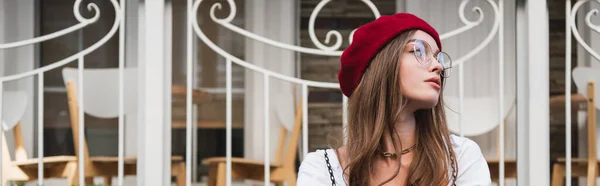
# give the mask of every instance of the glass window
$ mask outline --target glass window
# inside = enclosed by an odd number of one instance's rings
[[[61,68],[45,72],[44,77],[44,156],[61,155],[74,155],[73,137],[71,132],[70,117],[65,86]],[[115,18],[115,10],[109,1],[92,0],[84,2],[80,8],[81,14],[87,18],[93,17],[95,13],[87,10],[86,3],[93,2],[99,7],[101,15],[98,21],[84,28],[67,35],[40,43],[40,66],[45,66],[75,54],[84,49],[89,47],[98,41],[108,33],[112,26]],[[105,155],[116,156],[118,144],[117,119],[103,119],[85,115],[85,131],[90,155]],[[73,0],[55,0],[51,1],[40,1],[39,14],[39,23],[40,35],[46,35],[66,28],[79,23],[73,15]],[[109,41],[93,52],[85,56],[85,68],[118,68],[119,45],[118,34],[115,34]],[[73,61],[64,67],[77,67],[77,61]]]
[[[327,148],[342,142],[342,95],[341,91],[333,89],[315,88],[311,88],[309,95],[309,147],[309,151],[313,151],[319,148]],[[320,11],[314,25],[315,30],[315,34],[320,42],[327,46],[331,46],[331,44],[324,44],[325,37],[329,31],[335,30],[340,32],[343,40],[342,47],[338,50],[343,50],[349,46],[348,39],[351,31],[366,23],[376,19],[367,5],[360,1],[331,1]],[[338,83],[337,74],[339,70],[339,57],[324,56],[300,53],[301,78],[309,80],[331,82]],[[300,1],[300,37],[300,45],[304,47],[313,48],[317,48],[310,39],[309,32],[309,20],[312,12],[320,1]],[[389,15],[396,12],[396,0],[372,1],[376,6],[382,15]]]
[[[208,168],[200,163],[202,159],[210,157],[225,157],[226,148],[225,127],[226,101],[225,97],[226,77],[226,63],[225,58],[215,52],[200,40],[194,32],[193,37],[194,44],[193,55],[194,68],[193,73],[193,86],[199,91],[211,94],[211,99],[197,104],[197,133],[196,146],[197,152],[196,156],[197,176],[208,176]],[[230,10],[227,2],[210,0],[201,2],[197,15],[198,23],[203,32],[210,40],[229,53],[244,60],[244,53],[245,37],[221,26],[213,21],[209,15],[210,8],[214,3],[219,2],[223,3],[223,10],[217,10],[216,15],[220,18],[226,17]],[[172,58],[173,62],[172,81],[173,86],[185,88],[186,84],[186,49],[187,43],[186,32],[187,0],[173,0],[172,30]],[[237,157],[243,157],[244,132],[242,127],[244,118],[244,68],[237,65],[232,65],[232,80],[233,96],[232,120],[234,127],[232,134],[232,156]],[[172,147],[173,155],[185,157],[186,137],[185,125],[186,119],[186,111],[185,104],[174,103],[172,109],[172,120],[173,124]],[[236,0],[237,13],[232,23],[240,28],[244,28],[244,1]],[[177,98],[185,102],[185,97],[173,96]]]

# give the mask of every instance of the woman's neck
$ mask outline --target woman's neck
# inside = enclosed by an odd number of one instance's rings
[[[394,126],[396,134],[388,132],[384,132],[384,143],[385,151],[399,153],[404,149],[408,148],[414,145],[415,141],[415,134],[416,122],[415,117],[413,111],[408,111],[408,109],[404,109],[400,114],[399,119]],[[398,152],[394,151],[394,143],[399,146]],[[396,139],[393,144],[391,139]],[[393,137],[389,135],[398,135]]]

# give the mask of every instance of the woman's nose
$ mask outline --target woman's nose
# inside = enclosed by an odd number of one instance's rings
[[[435,72],[439,74],[440,74],[443,68],[437,59],[433,58],[432,60],[433,60],[431,64],[430,62],[430,67],[429,71],[431,72]]]

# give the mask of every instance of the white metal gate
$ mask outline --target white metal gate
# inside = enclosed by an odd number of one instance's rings
[[[226,60],[226,136],[227,162],[226,181],[227,185],[231,185],[232,103],[232,65],[235,64],[263,75],[264,91],[264,116],[265,142],[264,161],[270,163],[269,134],[269,116],[270,112],[269,91],[270,82],[273,78],[300,85],[302,92],[303,107],[302,124],[302,154],[308,154],[308,87],[315,87],[335,89],[340,88],[337,83],[313,81],[293,77],[261,67],[249,62],[238,58],[220,47],[208,38],[201,29],[197,20],[198,8],[203,1],[197,1],[187,0],[188,16],[186,39],[187,43],[186,58],[187,73],[186,124],[186,185],[191,185],[192,159],[193,118],[192,89],[194,63],[192,49],[194,40],[197,36],[204,43]],[[472,59],[486,49],[497,36],[498,45],[497,50],[498,96],[488,97],[490,102],[497,104],[497,108],[480,111],[497,118],[497,123],[487,126],[492,128],[499,127],[499,184],[504,186],[504,136],[504,118],[509,107],[506,103],[505,87],[504,74],[505,63],[504,12],[504,0],[490,0],[482,1],[492,12],[484,12],[480,6],[469,6],[472,2],[468,0],[462,0],[459,5],[457,13],[460,20],[460,25],[448,32],[441,34],[441,39],[446,40],[464,33],[484,23],[485,17],[493,14],[492,27],[480,43],[473,49],[461,56],[455,57],[454,68],[458,69],[457,77],[458,93],[455,103],[458,109],[454,119],[449,124],[453,132],[463,134],[465,121],[463,113],[471,100],[465,95],[464,86],[465,80],[464,75],[466,66],[474,64]],[[117,14],[111,29],[103,38],[90,47],[50,65],[26,72],[14,75],[0,77],[0,95],[3,90],[4,83],[28,77],[38,76],[38,119],[38,128],[43,128],[43,87],[43,73],[60,67],[74,61],[78,61],[78,78],[80,82],[86,77],[83,76],[84,64],[83,57],[101,46],[119,31],[119,80],[118,97],[119,109],[118,185],[123,185],[124,149],[124,93],[128,89],[124,87],[125,57],[125,1],[109,0]],[[231,23],[236,15],[236,3],[232,0],[227,0],[226,3],[216,3],[211,5],[210,14],[213,21],[224,28],[228,29],[250,39],[275,47],[299,53],[327,56],[340,56],[342,43],[346,41],[339,31],[333,30],[328,32],[324,43],[318,40],[314,28],[319,12],[332,0],[323,0],[313,9],[309,22],[309,31],[311,40],[316,48],[310,48],[281,42],[252,33]],[[36,44],[68,34],[78,30],[97,21],[101,11],[95,4],[86,4],[87,8],[96,14],[91,18],[85,18],[80,14],[81,0],[76,0],[73,6],[74,17],[81,23],[51,34],[17,42],[0,44],[0,50]],[[78,159],[79,184],[83,185],[85,180],[83,150],[83,143],[79,143]],[[85,124],[83,118],[85,105],[83,99],[79,99],[79,139],[83,142],[84,128]],[[369,0],[361,0],[373,14],[373,19],[378,18],[380,14],[378,8]],[[38,184],[42,185],[44,181],[43,163],[42,158],[38,158]],[[39,129],[38,138],[38,157],[43,157],[43,132]],[[214,13],[226,6],[231,10],[225,18],[217,18]],[[579,1],[568,15],[574,19],[578,8],[587,1]],[[264,180],[270,180],[270,165],[266,163],[264,167]],[[468,20],[466,14],[469,7],[473,14],[479,15],[477,20]],[[77,95],[81,98],[85,94],[83,83],[79,83]],[[567,90],[570,90],[570,68],[567,72]],[[11,116],[2,116],[4,108],[0,105],[0,121]],[[2,131],[13,129],[10,122],[7,126],[2,127]],[[570,115],[567,115],[567,131],[570,131]],[[600,32],[598,26],[588,23],[596,32]],[[595,58],[600,60],[599,55],[586,48]],[[570,146],[569,133],[567,132],[567,150]],[[343,97],[343,109],[346,108],[347,98]],[[352,42],[352,32],[347,38],[347,42]],[[346,125],[345,117],[346,113],[344,109],[343,124]],[[0,180],[4,180],[3,175],[0,168]],[[568,151],[567,163],[570,159],[570,151]],[[570,107],[569,100],[567,102],[567,111]],[[595,11],[589,13],[587,19],[591,16]],[[481,129],[489,132],[491,128]],[[567,101],[571,94],[567,93]],[[0,102],[4,103],[1,95]],[[568,67],[571,61],[567,60]],[[146,168],[152,168],[151,164]]]
[[[600,90],[597,83],[600,82],[600,69],[597,62],[600,60],[600,55],[596,52],[598,40],[594,38],[593,32],[600,33],[600,27],[592,21],[592,16],[597,15],[600,1],[586,0],[580,0],[576,1],[566,0],[566,32],[565,81],[566,85],[565,92],[565,111],[566,155],[566,185],[570,186],[571,182],[569,180],[572,176],[572,159],[572,113],[573,109],[572,104],[583,104],[588,101],[587,112],[582,115],[593,116],[586,119],[588,121],[579,119],[579,122],[585,123],[589,122],[586,136],[597,144],[596,130],[598,123],[595,117],[597,111],[600,107],[600,102],[598,98]],[[587,149],[588,153],[587,185],[596,185],[597,166],[597,146],[592,147],[588,145]],[[578,50],[583,51],[578,53],[583,60],[579,59],[578,67],[572,68],[572,40],[571,35],[579,46]],[[584,98],[583,102],[572,99],[572,80],[579,90],[578,98]],[[585,16],[577,14],[585,9],[589,9]],[[588,95],[593,87],[595,93],[594,96]],[[584,37],[581,33],[591,33],[590,36]],[[586,27],[591,28],[588,31]],[[595,88],[592,86],[595,82]]]
[[[78,61],[78,79],[83,80],[83,76],[84,62],[83,57],[105,44],[118,30],[121,37],[120,43],[119,62],[121,69],[123,69],[124,60],[123,56],[124,42],[123,38],[124,34],[124,15],[125,1],[110,0],[111,5],[113,6],[116,13],[114,22],[110,31],[101,39],[88,48],[61,60],[55,62],[49,65],[38,68],[34,70],[13,75],[5,76],[0,78],[0,94],[4,94],[3,87],[4,83],[18,80],[29,77],[37,76],[38,83],[37,87],[38,107],[38,119],[37,124],[39,129],[43,129],[44,124],[43,119],[43,102],[44,98],[43,89],[44,82],[43,73],[51,70],[56,69],[74,61]],[[87,10],[94,13],[94,16],[90,18],[84,18],[80,12],[79,8],[83,6],[81,0],[76,0],[73,5],[73,14],[79,23],[69,27],[53,33],[21,41],[0,44],[0,50],[4,49],[13,48],[36,44],[56,38],[75,32],[85,27],[94,23],[99,19],[101,12],[97,5],[93,3],[85,4]],[[123,122],[122,117],[119,117],[119,138],[118,175],[119,185],[122,185],[123,171]],[[78,160],[78,165],[79,185],[84,185],[85,175],[83,147],[84,143],[79,143]],[[78,107],[80,128],[79,129],[79,141],[83,141],[85,124],[83,119],[84,101],[80,99]],[[38,158],[38,170],[37,174],[38,185],[44,185],[44,165],[43,158]],[[43,130],[39,130],[38,135],[38,157],[44,157],[43,150]],[[123,114],[123,87],[122,85],[123,79],[121,78],[119,82],[121,82],[119,92],[120,103],[119,112]],[[11,130],[17,123],[13,122],[11,123],[4,123],[1,129],[3,136],[5,130]],[[77,96],[82,99],[83,91],[83,84],[79,83]],[[0,104],[0,116],[0,121],[6,121],[2,119],[10,116],[2,116],[2,110],[12,108],[5,108]],[[3,183],[6,178],[3,177],[3,169],[0,169],[0,179]],[[0,157],[3,161],[11,157]],[[5,103],[2,99],[4,96],[0,96],[1,103]],[[118,76],[122,77],[122,73]],[[0,137],[0,144],[2,139]]]
[[[310,81],[283,75],[255,65],[250,62],[237,58],[218,46],[205,35],[200,28],[195,16],[202,1],[196,1],[193,5],[191,18],[195,34],[213,50],[226,59],[227,67],[227,141],[227,185],[231,185],[231,84],[231,67],[233,63],[264,75],[265,109],[265,119],[269,117],[268,89],[270,78],[275,78],[301,85],[302,89],[303,111],[302,154],[308,154],[308,122],[307,109],[308,87],[332,88],[336,89],[340,86],[336,83]],[[307,54],[330,56],[340,56],[343,52],[339,49],[344,41],[340,31],[332,30],[327,33],[325,44],[333,43],[330,47],[325,45],[315,37],[314,25],[320,10],[331,0],[323,0],[313,9],[309,22],[309,30],[311,41],[317,48],[308,48],[279,42],[247,31],[230,23],[236,15],[236,3],[232,0],[228,0],[226,5],[217,2],[211,6],[210,13],[212,20],[222,26],[246,37],[279,48]],[[498,84],[499,94],[495,101],[498,105],[497,112],[498,118],[504,117],[505,113],[504,79],[503,77],[504,71],[503,4],[502,0],[497,1],[487,0],[486,3],[491,7],[494,16],[492,28],[482,42],[464,55],[454,60],[454,68],[458,68],[458,83],[459,87],[458,106],[458,113],[463,113],[465,107],[463,65],[476,55],[485,49],[495,37],[498,37],[498,70],[500,75]],[[484,19],[484,12],[480,7],[476,6],[470,9],[480,16],[477,20],[471,21],[466,18],[465,13],[469,0],[462,0],[458,8],[458,14],[463,25],[457,25],[457,28],[441,35],[442,41],[465,32],[481,24]],[[500,140],[499,175],[500,185],[504,185],[504,120],[499,119]],[[270,162],[268,145],[269,139],[269,123],[268,119],[265,123],[265,153],[264,162]],[[463,122],[461,114],[457,114],[458,123],[450,123],[453,131],[461,134]],[[216,17],[214,12],[222,8],[227,5],[230,9],[227,16],[221,19]],[[370,0],[360,0],[370,8],[376,18],[381,16],[377,8]],[[343,124],[346,125],[345,117],[346,113],[347,98],[343,96]],[[264,169],[265,180],[269,180],[270,167],[266,163]],[[191,53],[188,53],[188,70],[192,68]],[[188,116],[191,116],[191,100],[188,98]],[[348,42],[352,42],[352,31],[348,37]],[[191,119],[188,117],[188,130],[191,126]],[[188,91],[191,91],[191,84],[188,84]],[[191,76],[188,76],[188,83],[191,82]],[[331,40],[335,38],[335,44]],[[188,165],[188,172],[191,166]],[[192,131],[188,131],[189,136]],[[265,182],[266,186],[270,182]]]

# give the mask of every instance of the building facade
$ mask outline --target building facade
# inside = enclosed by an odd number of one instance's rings
[[[549,185],[554,170],[550,166],[564,156],[586,157],[588,150],[587,113],[578,102],[568,103],[563,101],[589,97],[571,70],[580,67],[590,68],[599,74],[600,28],[595,14],[600,4],[593,1],[472,0],[452,1],[430,0],[411,1],[407,0],[356,1],[328,0],[236,0],[172,1],[62,0],[0,0],[0,90],[5,91],[0,109],[10,157],[2,156],[4,166],[16,160],[18,141],[14,131],[17,122],[22,132],[21,141],[28,157],[74,156],[79,161],[81,152],[74,140],[85,138],[90,157],[136,157],[137,176],[114,176],[115,185],[168,185],[172,180],[172,157],[181,157],[186,165],[186,183],[205,184],[211,168],[201,162],[210,157],[230,157],[278,163],[282,142],[297,141],[296,166],[306,153],[317,149],[344,145],[344,108],[346,100],[337,87],[340,54],[349,44],[352,30],[380,16],[401,12],[412,13],[428,21],[440,32],[446,52],[450,54],[455,64],[445,91],[450,130],[455,134],[469,137],[478,143],[487,159],[499,161],[497,175],[499,185]],[[71,109],[69,90],[83,94],[78,103],[82,110]],[[299,120],[302,127],[298,140],[281,136],[292,132]],[[65,181],[41,179],[26,184],[60,185]],[[83,78],[81,87],[67,87],[68,79]],[[14,92],[21,93],[26,101],[7,101]],[[233,184],[262,184],[262,182],[246,182],[234,179]],[[73,127],[75,120],[82,129],[76,136]],[[94,70],[115,70],[98,76]],[[2,179],[8,178],[7,169],[3,169]],[[120,77],[119,68],[127,69]],[[586,183],[584,178],[572,183]],[[10,112],[21,107],[23,112]],[[573,109],[565,114],[565,107]]]

